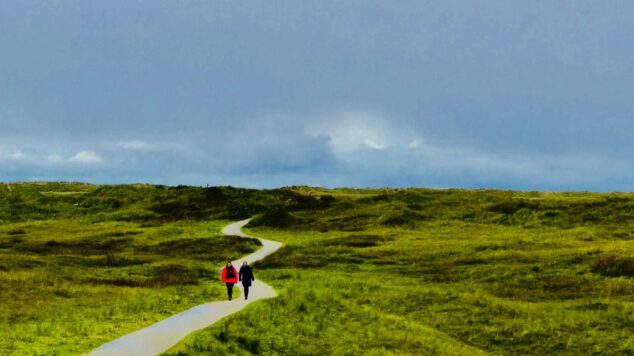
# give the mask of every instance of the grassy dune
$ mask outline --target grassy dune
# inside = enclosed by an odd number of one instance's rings
[[[528,354],[634,354],[634,247],[633,236],[634,196],[627,194],[571,194],[468,191],[394,190],[389,191],[329,192],[303,189],[307,195],[333,194],[334,200],[329,207],[312,211],[287,209],[269,212],[254,222],[250,233],[285,243],[285,247],[256,266],[256,273],[280,290],[279,298],[254,305],[216,325],[194,334],[173,349],[170,354],[256,353],[269,354]]]
[[[209,282],[217,280],[212,266],[219,266],[221,261],[257,249],[256,242],[220,236],[219,229],[223,222],[195,223],[169,223],[154,227],[146,227],[133,223],[110,222],[90,223],[79,220],[52,220],[47,222],[11,224],[2,228],[0,235],[10,236],[9,240],[3,239],[3,248],[0,254],[0,317],[0,350],[18,354],[62,354],[86,351],[105,342],[197,304],[225,296],[221,285]]]
[[[0,196],[0,204],[6,204],[0,215],[4,217],[0,229],[0,347],[0,353],[21,355],[30,354],[76,354],[88,351],[94,347],[195,305],[217,299],[224,299],[226,292],[217,279],[215,270],[224,260],[250,253],[258,248],[259,241],[223,236],[219,230],[229,221],[211,215],[208,219],[183,219],[155,213],[156,207],[169,202],[169,196],[157,199],[155,203],[133,199],[129,201],[119,199],[107,188],[108,194],[100,193],[100,187],[57,184],[44,185],[24,184],[15,185]],[[158,196],[154,187],[138,187],[149,194],[140,195],[147,199]],[[64,189],[87,189],[83,194],[64,194]],[[59,194],[49,193],[55,188],[60,189]],[[130,187],[119,187],[121,191]]]
[[[267,280],[280,292],[279,298],[258,302],[212,326],[188,337],[168,354],[483,354],[634,354],[634,194],[615,194],[403,189],[331,190],[297,187],[269,190],[250,190],[225,187],[203,188],[138,185],[116,186],[52,183],[0,185],[0,334],[0,350],[4,354],[58,354],[77,353],[200,302],[222,297],[222,284],[210,282],[211,264],[258,248],[253,242],[242,242],[218,236],[222,223],[256,214],[249,229],[252,234],[283,242],[286,246],[255,266],[256,277]]]

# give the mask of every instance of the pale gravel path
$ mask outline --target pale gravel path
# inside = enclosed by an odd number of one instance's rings
[[[231,301],[219,301],[202,304],[170,317],[138,331],[125,335],[94,350],[90,355],[119,355],[123,356],[130,355],[138,356],[147,355],[157,355],[167,350],[194,331],[204,328],[229,315],[238,311],[247,305],[260,299],[271,298],[277,295],[272,288],[258,279],[256,274],[256,279],[250,289],[249,300],[244,300],[242,295]],[[281,248],[281,243],[269,240],[258,238],[263,245],[259,250],[241,259],[232,262],[237,269],[245,259],[251,263],[261,259]],[[243,237],[251,237],[241,232],[241,228],[247,224],[250,219],[246,219],[229,225],[222,230],[225,235],[235,235]],[[236,284],[241,289],[241,283]]]

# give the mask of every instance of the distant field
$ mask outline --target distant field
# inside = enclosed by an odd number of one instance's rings
[[[219,236],[219,228],[228,221],[256,215],[249,229],[251,234],[283,242],[286,246],[254,267],[256,275],[280,290],[280,297],[253,304],[217,324],[191,335],[168,353],[175,354],[366,354],[370,355],[433,354],[634,354],[634,194],[615,194],[406,189],[328,189],[293,187],[274,190],[251,190],[226,187],[200,188],[139,185],[101,186],[67,183],[0,185],[0,334],[0,350],[4,354],[60,354],[84,352],[103,342],[195,304],[223,297],[222,286],[208,273],[214,264],[258,248],[254,241],[239,241]]]

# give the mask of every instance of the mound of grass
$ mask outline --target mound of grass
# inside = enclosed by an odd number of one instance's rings
[[[285,209],[280,207],[275,207],[261,215],[252,220],[251,225],[254,226],[284,227],[289,227],[297,222],[295,217]]]
[[[392,226],[411,227],[415,226],[416,222],[428,219],[428,217],[408,209],[399,209],[396,211],[392,211],[380,217],[379,220],[382,225],[388,226]]]

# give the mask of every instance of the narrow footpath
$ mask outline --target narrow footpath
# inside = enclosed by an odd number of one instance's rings
[[[115,340],[105,344],[94,350],[90,355],[112,355],[135,356],[156,355],[164,352],[194,331],[204,328],[258,300],[275,297],[277,295],[273,288],[259,280],[256,273],[256,279],[250,289],[249,294],[249,300],[245,300],[240,296],[231,301],[219,301],[202,304],[163,320],[145,328],[123,336]],[[258,251],[232,262],[238,269],[245,259],[250,263],[260,260],[278,250],[282,244],[275,241],[257,238],[263,245]],[[241,228],[247,224],[250,219],[246,219],[226,226],[223,230],[223,234],[244,237],[251,237],[241,232]],[[237,287],[242,289],[242,285],[238,282]]]

